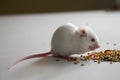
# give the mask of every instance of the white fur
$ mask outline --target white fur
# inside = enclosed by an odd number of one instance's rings
[[[87,27],[82,27],[80,28],[75,25],[71,23],[67,23],[67,24],[60,26],[55,32],[52,39],[51,44],[51,53],[55,56],[68,56],[72,54],[81,54],[85,52],[90,51],[89,46],[94,46],[95,42],[97,44],[99,44],[98,38],[97,37],[95,33],[91,28]],[[84,28],[87,34],[88,35],[84,37],[80,37],[80,29],[83,29]],[[91,42],[90,40],[92,37],[95,38],[96,41],[94,42]]]

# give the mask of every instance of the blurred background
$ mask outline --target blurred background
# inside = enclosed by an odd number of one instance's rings
[[[100,9],[104,10],[102,9],[107,10],[119,10],[120,6],[120,0],[0,0],[0,15],[7,14],[19,14],[34,13],[39,13],[54,12],[72,11],[76,11],[91,10],[102,10]]]

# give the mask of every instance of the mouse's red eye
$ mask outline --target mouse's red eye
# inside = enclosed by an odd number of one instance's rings
[[[92,37],[91,42],[95,42],[95,39],[93,38]]]

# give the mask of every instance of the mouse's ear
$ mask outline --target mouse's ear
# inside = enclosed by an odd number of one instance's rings
[[[80,29],[80,36],[83,37],[87,36],[87,31],[84,29]]]

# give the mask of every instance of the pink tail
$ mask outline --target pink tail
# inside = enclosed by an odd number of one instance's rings
[[[43,57],[47,56],[51,54],[51,52],[47,52],[45,53],[35,54],[27,56],[17,61],[8,68],[9,69],[10,69],[17,64],[23,61],[28,59],[35,58]]]

